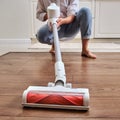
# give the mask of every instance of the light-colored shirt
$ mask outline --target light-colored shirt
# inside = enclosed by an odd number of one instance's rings
[[[36,15],[37,19],[39,19],[41,21],[45,20],[44,19],[44,17],[47,12],[47,8],[50,4],[54,2],[55,3],[60,7],[60,17],[64,18],[65,17],[72,15],[76,15],[74,14],[78,11],[79,5],[79,0],[38,0],[37,6],[37,10]]]

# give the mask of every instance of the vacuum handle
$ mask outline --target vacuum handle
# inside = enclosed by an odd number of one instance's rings
[[[60,14],[60,7],[58,7],[55,3],[51,3],[49,7],[48,5],[47,11],[48,17],[48,23],[49,29],[53,31],[54,39],[55,50],[56,62],[58,61],[62,61],[60,49],[59,42],[58,33],[56,20],[59,18]]]
[[[60,48],[58,35],[57,24],[58,23],[54,23],[52,24],[53,28],[54,42],[55,52],[56,62],[61,61],[62,61]]]

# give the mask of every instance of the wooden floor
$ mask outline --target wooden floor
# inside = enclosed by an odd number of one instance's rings
[[[62,53],[63,60],[65,64],[66,71],[67,77],[67,82],[71,82],[75,88],[89,88],[90,92],[90,110],[86,112],[81,111],[65,110],[40,109],[23,109],[21,105],[22,94],[25,89],[30,85],[42,86],[46,86],[49,81],[54,81],[54,56],[48,53],[9,53],[0,57],[0,120],[60,120],[64,119],[65,120],[120,120],[120,53],[95,53],[99,57],[95,60],[80,57],[80,53]]]

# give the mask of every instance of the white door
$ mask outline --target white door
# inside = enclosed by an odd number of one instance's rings
[[[96,0],[95,21],[95,38],[120,38],[120,0]]]

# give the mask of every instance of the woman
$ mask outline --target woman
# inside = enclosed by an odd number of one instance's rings
[[[82,49],[81,56],[87,57],[90,58],[96,59],[96,55],[89,51],[88,47],[89,39],[91,34],[92,20],[92,16],[90,10],[87,8],[83,8],[79,10],[79,0],[38,0],[37,7],[37,11],[36,15],[38,19],[42,21],[46,21],[48,19],[47,12],[47,7],[52,3],[56,3],[60,8],[60,16],[57,21],[57,26],[61,28],[60,29],[58,32],[58,34],[60,39],[62,38],[71,37],[77,35],[79,31],[81,33],[82,43]],[[46,24],[38,31],[36,36],[40,43],[48,44],[52,45],[50,52],[54,52],[53,35],[53,34],[49,29],[48,25]]]

